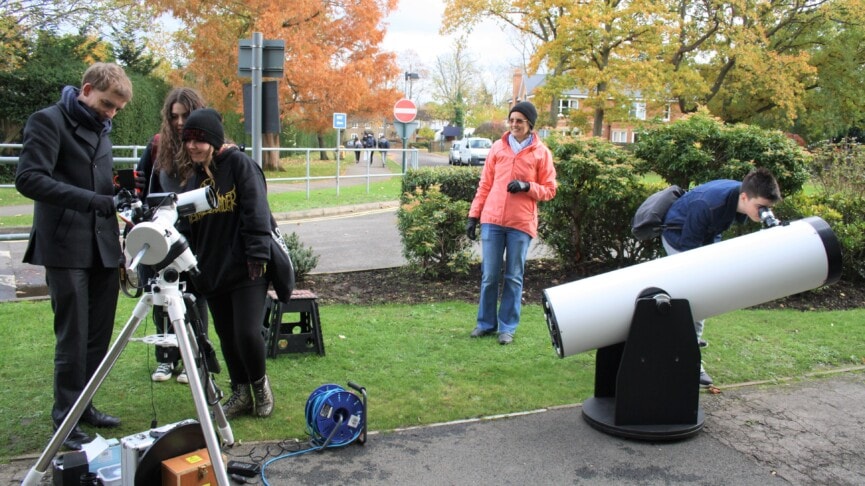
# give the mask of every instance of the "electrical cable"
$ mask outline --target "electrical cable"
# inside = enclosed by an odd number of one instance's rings
[[[263,483],[267,486],[271,483],[266,480],[266,470],[267,466],[279,460],[329,448],[337,448],[346,446],[358,439],[364,430],[365,414],[365,405],[356,395],[335,384],[328,384],[318,387],[308,398],[305,409],[306,427],[313,447],[283,454],[268,460],[262,464],[260,475]]]

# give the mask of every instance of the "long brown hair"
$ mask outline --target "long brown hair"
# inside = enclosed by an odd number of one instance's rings
[[[187,183],[194,173],[195,169],[195,165],[184,145],[178,155],[178,173],[180,180],[180,186],[185,187]],[[213,172],[216,168],[214,159],[218,151],[215,147],[211,146],[210,152],[207,158],[200,166],[209,179],[213,180]]]
[[[182,144],[181,136],[173,126],[171,118],[173,104],[178,103],[185,107],[188,114],[197,109],[206,107],[206,103],[202,96],[194,89],[185,87],[180,87],[172,90],[166,98],[161,112],[162,121],[159,133],[159,140],[156,160],[154,164],[154,170],[162,171],[170,175],[176,175],[180,168],[181,161],[179,157]]]

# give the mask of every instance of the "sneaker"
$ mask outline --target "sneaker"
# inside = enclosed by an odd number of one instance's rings
[[[712,385],[713,385],[713,381],[711,377],[703,370],[701,370],[699,378],[699,383],[701,387],[708,387]]]
[[[511,344],[513,341],[513,335],[510,333],[499,333],[498,336],[498,340],[499,344],[504,345]]]
[[[470,337],[474,338],[478,338],[488,336],[490,336],[496,333],[495,329],[483,330],[479,328],[475,328],[470,335]]]
[[[701,338],[699,338],[698,341],[698,345],[700,348],[704,348],[708,346],[708,342],[704,340]]]
[[[177,382],[183,384],[187,384],[189,383],[189,379],[186,371],[185,368],[177,375],[176,380]]]
[[[161,382],[169,380],[172,377],[174,369],[173,364],[169,363],[160,363],[155,370],[151,376],[153,382]]]

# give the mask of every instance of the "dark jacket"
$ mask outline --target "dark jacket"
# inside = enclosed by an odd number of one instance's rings
[[[191,249],[196,254],[201,275],[194,279],[197,289],[207,297],[227,292],[253,283],[248,276],[247,261],[264,262],[270,260],[271,242],[271,213],[267,202],[265,179],[260,167],[248,156],[236,148],[230,148],[216,156],[212,169],[214,180],[210,180],[203,170],[198,169],[185,188],[185,192],[209,185],[216,190],[218,202],[217,208],[189,216]]]
[[[741,182],[732,180],[716,180],[695,187],[676,200],[667,213],[664,222],[668,228],[663,233],[663,238],[674,248],[679,251],[685,251],[720,241],[722,233],[730,227],[733,222],[743,223],[747,216],[737,212]]]
[[[119,267],[121,256],[118,221],[115,215],[99,217],[89,207],[96,194],[114,196],[112,145],[107,130],[99,131],[80,123],[59,103],[32,114],[24,127],[23,145],[16,176],[16,188],[23,195],[34,200],[34,221],[23,262],[45,266],[66,268]]]

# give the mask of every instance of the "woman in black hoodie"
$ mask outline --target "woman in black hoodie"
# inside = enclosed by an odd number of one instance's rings
[[[215,209],[190,215],[190,244],[197,257],[200,276],[194,277],[197,288],[207,299],[215,330],[220,338],[223,355],[230,376],[232,393],[222,407],[228,418],[246,414],[266,417],[272,414],[274,399],[266,372],[265,344],[261,333],[268,282],[265,276],[266,263],[270,259],[271,237],[271,214],[266,197],[265,179],[262,170],[251,158],[234,146],[223,148],[224,134],[221,115],[213,109],[206,108],[192,111],[183,127],[181,158],[186,158],[192,164],[179,164],[188,168],[182,175],[182,183],[186,192],[210,185],[215,191],[219,202]]]

